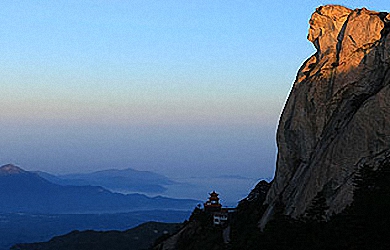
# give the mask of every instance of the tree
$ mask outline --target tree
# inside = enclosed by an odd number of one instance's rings
[[[329,208],[327,204],[325,196],[323,191],[319,191],[312,201],[311,205],[310,205],[305,214],[305,216],[306,220],[314,222],[325,222],[327,218],[326,213]]]

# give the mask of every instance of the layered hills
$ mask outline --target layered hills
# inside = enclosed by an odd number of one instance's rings
[[[88,185],[84,186],[64,186],[53,183],[35,173],[27,171],[13,165],[0,166],[0,212],[5,213],[15,212],[52,214],[71,213],[111,213],[126,212],[140,210],[168,209],[183,210],[187,210],[191,209],[197,204],[197,200],[183,199],[173,199],[159,196],[153,197],[135,193],[129,194],[114,193],[100,186],[92,186]]]
[[[198,202],[190,199],[173,199],[159,196],[153,197],[135,193],[129,194],[115,193],[101,186],[84,185],[80,183],[74,186],[62,178],[66,185],[61,185],[51,182],[53,178],[60,178],[48,174],[26,171],[12,164],[0,166],[0,249],[8,249],[12,245],[18,243],[42,241],[46,241],[54,236],[67,233],[73,230],[85,230],[89,229],[102,230],[124,230],[148,221],[171,222],[182,222]],[[112,180],[109,176],[114,176],[124,171],[108,171],[101,174],[107,176],[107,183]],[[140,173],[143,177],[151,176],[154,180],[162,178],[151,173]],[[125,177],[128,181],[132,176]],[[128,173],[134,171],[124,170]],[[96,235],[92,233],[86,235]]]
[[[54,175],[40,171],[34,172],[42,177],[56,184],[63,185],[68,185],[83,186],[87,185],[98,186],[103,186],[111,191],[125,193],[136,193],[157,194],[161,194],[168,189],[165,187],[176,183],[165,176],[149,171],[141,171],[129,168],[126,169],[110,169],[88,173],[82,173],[62,175]]]

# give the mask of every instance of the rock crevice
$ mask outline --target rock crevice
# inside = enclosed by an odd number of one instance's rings
[[[295,217],[302,216],[317,193],[326,189],[326,196],[330,214],[342,211],[353,200],[353,191],[352,178],[362,159],[369,158],[375,163],[375,155],[390,148],[390,77],[389,73],[390,51],[390,13],[370,11],[364,8],[352,10],[338,5],[328,5],[317,8],[311,17],[308,38],[318,51],[306,61],[300,69],[280,119],[277,135],[278,153],[276,175],[266,200],[268,208],[259,225],[263,228],[272,216],[275,204],[282,202],[285,206],[285,214]]]

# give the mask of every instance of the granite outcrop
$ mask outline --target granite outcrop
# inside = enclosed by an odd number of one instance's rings
[[[277,134],[278,153],[275,177],[265,202],[269,206],[259,224],[263,228],[273,215],[276,204],[283,204],[285,214],[296,218],[304,215],[312,200],[319,192],[323,192],[329,207],[328,215],[341,212],[353,199],[353,177],[361,164],[373,164],[390,152],[390,74],[389,70],[390,56],[390,13],[371,11],[364,8],[352,10],[339,5],[327,5],[317,8],[311,17],[308,38],[315,46],[317,52],[306,60],[300,68],[280,119]]]

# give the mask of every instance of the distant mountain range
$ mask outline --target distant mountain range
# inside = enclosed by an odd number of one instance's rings
[[[181,210],[191,210],[199,201],[188,199],[174,199],[157,196],[152,198],[141,194],[126,194],[114,193],[100,186],[96,186],[86,185],[82,186],[60,185],[52,182],[53,178],[46,179],[41,176],[45,175],[26,171],[16,166],[10,164],[0,167],[0,212],[47,213],[45,214],[62,213],[111,213],[126,212],[140,210],[170,209]],[[121,171],[110,170],[93,173],[91,176],[98,176],[95,178],[102,178],[108,175],[107,180],[116,173]],[[145,173],[140,173],[140,176],[146,176]],[[80,175],[85,177],[86,175]]]
[[[124,193],[131,193],[131,192],[151,194],[161,194],[168,188],[164,187],[176,183],[165,176],[149,171],[141,171],[129,168],[121,170],[117,169],[112,169],[87,173],[82,173],[62,175],[55,175],[40,171],[33,172],[55,184],[63,185],[86,186],[84,185],[102,186],[112,191]]]

